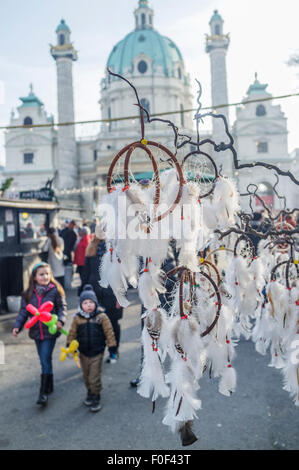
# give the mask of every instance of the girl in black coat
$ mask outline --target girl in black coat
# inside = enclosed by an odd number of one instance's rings
[[[66,307],[65,294],[63,289],[59,283],[53,277],[50,266],[46,262],[41,262],[34,266],[30,277],[28,289],[23,293],[20,311],[14,325],[13,334],[16,338],[28,319],[32,317],[26,309],[26,305],[31,304],[38,308],[46,302],[50,301],[54,304],[51,314],[56,314],[58,317],[57,327],[58,331],[55,335],[50,334],[47,326],[38,320],[29,330],[29,337],[35,341],[36,346],[42,368],[40,391],[37,404],[46,405],[47,401],[47,395],[53,391],[53,381],[52,354],[55,346],[56,340],[60,335],[59,330],[63,327],[67,314]]]

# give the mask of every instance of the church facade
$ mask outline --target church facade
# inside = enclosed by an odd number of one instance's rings
[[[105,190],[105,182],[109,166],[115,154],[128,143],[140,139],[140,119],[111,121],[102,124],[98,133],[91,138],[76,140],[74,126],[50,127],[54,117],[47,115],[44,104],[35,94],[31,85],[29,95],[20,98],[22,103],[17,109],[17,115],[12,113],[9,126],[29,126],[10,130],[6,135],[6,164],[1,178],[14,177],[14,186],[20,190],[37,189],[44,185],[51,178],[61,204],[90,217],[95,211],[100,192],[89,188],[101,188],[100,193]],[[140,0],[134,14],[135,28],[113,47],[107,61],[107,66],[112,72],[123,75],[132,82],[138,91],[141,104],[152,114],[174,111],[165,117],[173,122],[183,134],[195,136],[193,114],[184,110],[195,108],[195,101],[191,93],[190,77],[187,72],[181,52],[175,43],[154,29],[154,13],[147,0]],[[260,83],[256,76],[236,114],[236,122],[231,126],[239,161],[249,163],[259,160],[281,165],[281,169],[291,169],[293,158],[288,154],[287,137],[287,121],[279,106],[273,104],[266,85]],[[56,30],[56,44],[51,47],[50,52],[57,66],[57,97],[58,121],[64,123],[76,121],[74,113],[72,63],[78,59],[77,52],[71,40],[71,30],[62,19]],[[211,88],[212,106],[218,106],[228,102],[226,59],[230,38],[224,31],[222,18],[216,10],[210,20],[210,30],[206,38],[206,52],[210,55],[211,71]],[[123,80],[108,74],[107,69],[101,83],[100,109],[102,119],[121,118],[138,114],[134,92]],[[215,155],[217,162],[222,164],[224,174],[235,178],[241,191],[245,192],[247,185],[254,181],[265,196],[273,196],[274,205],[279,208],[280,201],[275,195],[272,188],[276,181],[271,172],[261,168],[235,171],[229,153],[223,156]],[[174,132],[164,123],[155,122],[145,126],[146,137],[171,147]],[[225,136],[219,119],[213,119],[212,136],[216,142],[225,141]],[[141,174],[151,169],[149,163],[138,156],[133,169]],[[289,186],[283,177],[276,188],[280,192],[287,192]],[[289,191],[287,202],[289,206],[295,205],[293,192]],[[227,108],[216,109],[228,117]],[[259,103],[250,101],[264,98],[268,99]],[[38,123],[39,127],[29,127]]]

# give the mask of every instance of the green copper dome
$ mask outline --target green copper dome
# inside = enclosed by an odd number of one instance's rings
[[[56,29],[56,33],[60,31],[65,31],[70,32],[70,29],[67,24],[66,24],[64,19],[62,19],[60,23]]]
[[[223,20],[221,16],[218,11],[219,10],[214,10],[213,16],[211,18],[210,23],[214,21],[222,21],[223,23]]]
[[[28,96],[18,98],[22,101],[22,105],[19,107],[36,106],[43,106],[43,104],[39,99],[33,92],[33,86],[34,85],[30,84],[30,91],[28,95]]]
[[[115,73],[123,74],[125,69],[129,67],[131,72],[133,71],[133,60],[142,53],[152,61],[152,73],[154,74],[157,66],[162,66],[163,70],[165,76],[175,76],[175,64],[183,61],[181,53],[175,43],[167,37],[161,35],[153,29],[139,29],[130,33],[122,40],[115,45],[109,56],[107,63],[107,67],[111,68]]]
[[[266,89],[268,86],[268,84],[261,84],[257,78],[257,73],[255,73],[255,79],[254,83],[250,85],[247,91],[247,95],[259,94],[261,93],[265,94],[270,95],[266,90]]]

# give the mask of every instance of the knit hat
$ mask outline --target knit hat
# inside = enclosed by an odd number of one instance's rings
[[[96,308],[98,308],[98,301],[95,293],[92,286],[90,284],[86,284],[83,289],[80,295],[80,307],[82,307],[82,303],[83,301],[88,299],[93,301],[96,304]]]

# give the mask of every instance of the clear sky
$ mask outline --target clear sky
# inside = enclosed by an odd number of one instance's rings
[[[55,29],[63,17],[71,29],[73,43],[79,54],[79,60],[74,65],[75,107],[76,120],[99,119],[100,115],[98,100],[101,80],[109,53],[114,45],[134,28],[133,12],[138,0],[16,0],[2,1],[0,5],[1,28],[0,34],[0,125],[8,125],[11,110],[20,104],[19,97],[28,95],[29,83],[33,83],[35,93],[44,103],[48,113],[57,116],[55,63],[49,53],[49,44],[56,41]],[[269,83],[268,90],[273,96],[299,92],[299,68],[287,67],[286,62],[290,55],[299,49],[298,28],[299,0],[178,0],[151,0],[150,5],[155,9],[154,27],[162,34],[171,38],[180,48],[188,71],[195,86],[195,77],[201,81],[203,88],[202,102],[205,107],[211,104],[210,87],[210,67],[209,58],[205,51],[205,34],[209,32],[209,21],[214,9],[218,9],[224,20],[224,32],[230,32],[231,41],[227,57],[228,93],[230,102],[240,101],[245,95],[249,85],[253,82],[255,71],[261,83]],[[277,101],[288,119],[289,139],[289,151],[299,147],[299,128],[298,124],[299,96]],[[77,131],[82,135],[96,133],[98,126],[94,125]],[[4,158],[3,135],[1,131],[0,138],[0,163]],[[231,124],[235,118],[233,109],[230,113]]]

